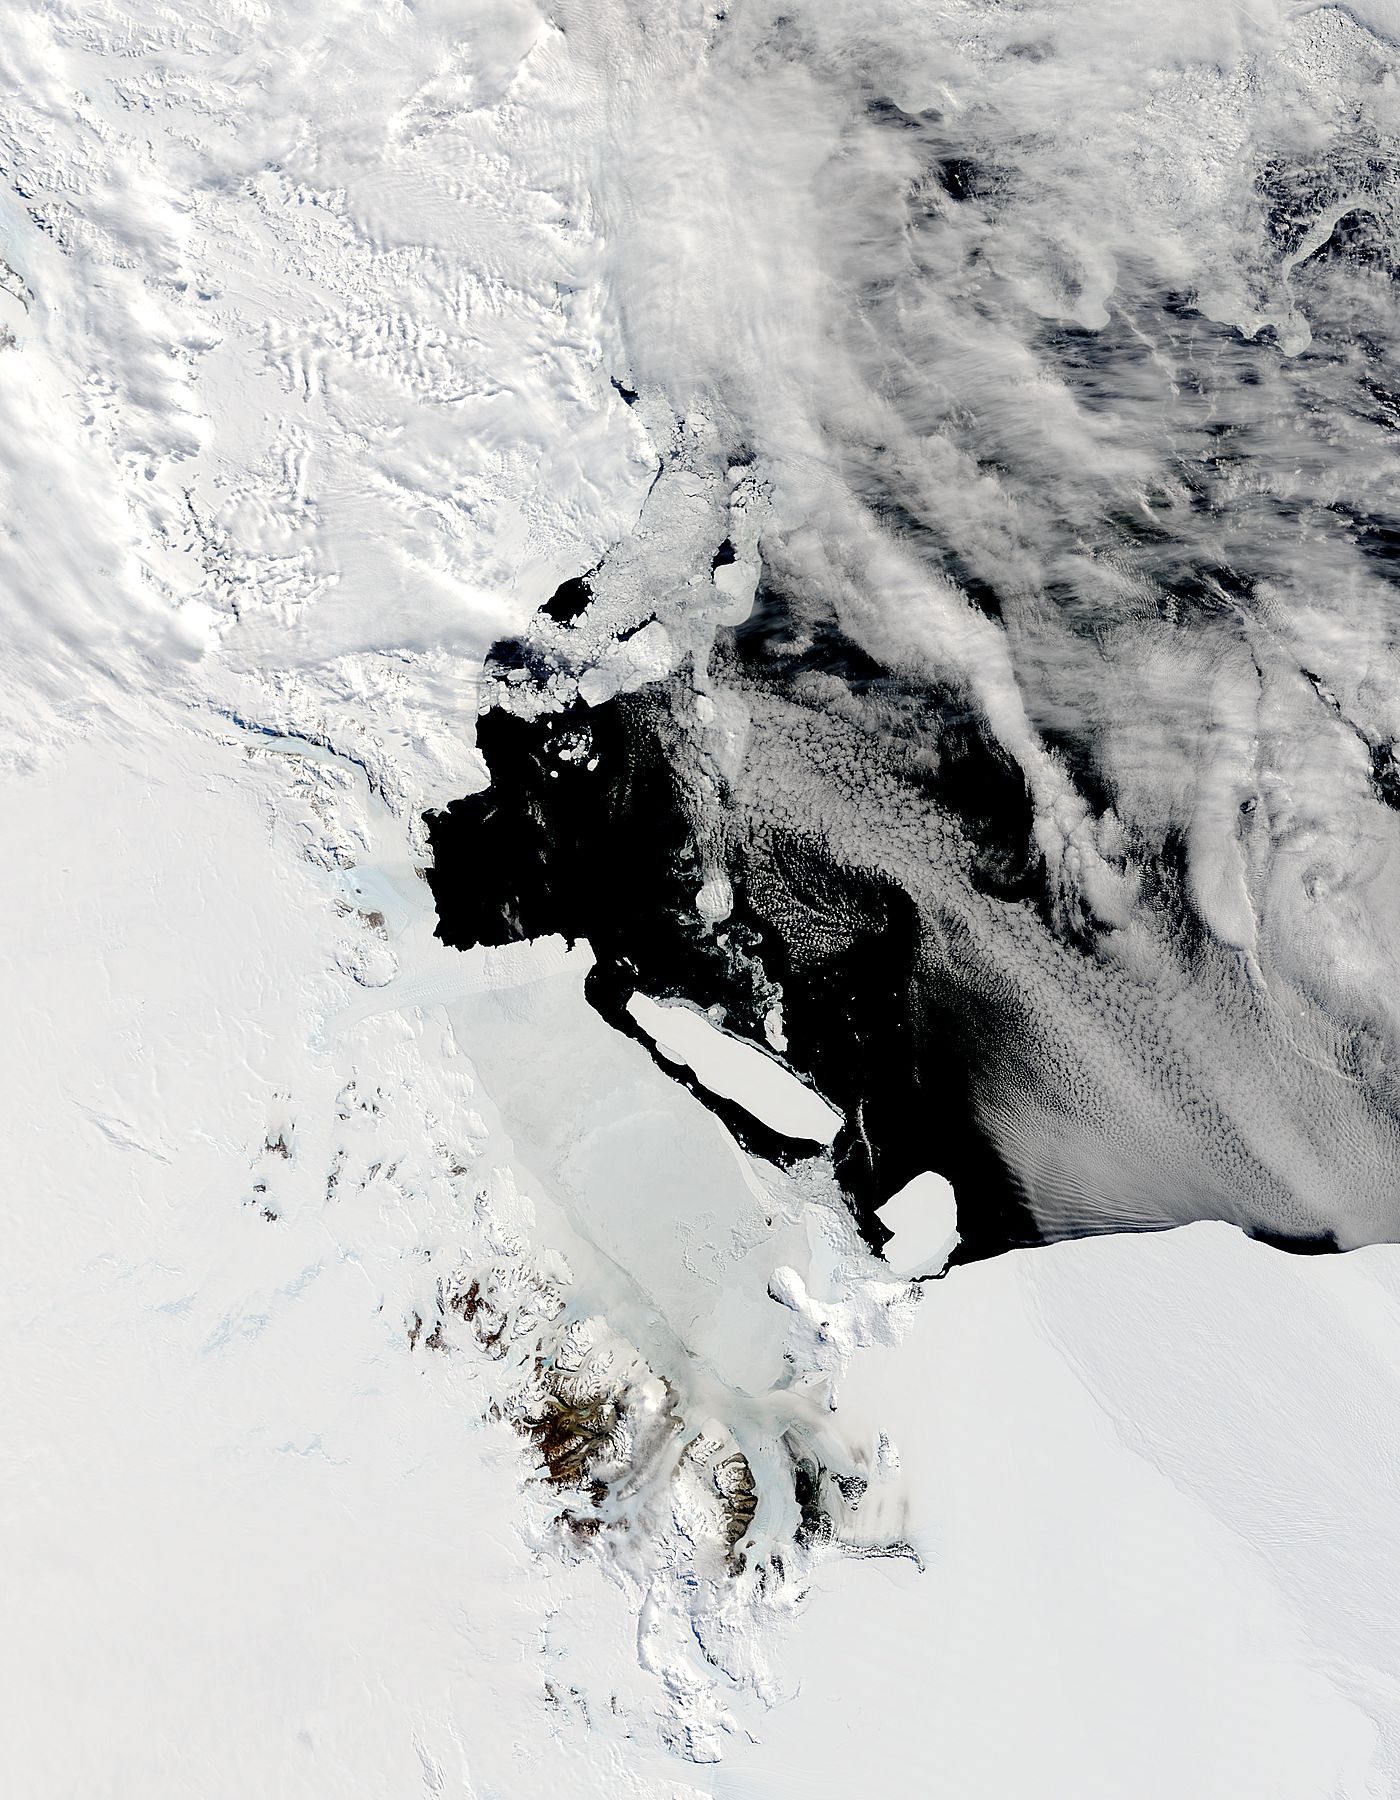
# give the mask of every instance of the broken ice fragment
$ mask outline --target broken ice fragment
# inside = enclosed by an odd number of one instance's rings
[[[699,1013],[682,1004],[662,1005],[641,993],[634,993],[626,1010],[655,1041],[662,1053],[687,1065],[701,1084],[717,1095],[741,1105],[769,1128],[790,1137],[830,1144],[843,1124],[841,1115],[774,1058],[718,1029]]]
[[[877,1211],[877,1217],[894,1235],[883,1252],[894,1273],[906,1279],[940,1274],[959,1241],[955,1192],[944,1176],[927,1170],[912,1179]]]

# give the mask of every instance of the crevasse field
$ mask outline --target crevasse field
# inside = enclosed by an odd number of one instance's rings
[[[771,1800],[928,1791],[959,1800],[1382,1800],[1400,1790],[1400,1266],[1395,1147],[1398,678],[1392,548],[1399,18],[1390,5],[875,5],[377,4],[14,5],[0,30],[0,555],[5,1174],[0,1245],[0,1783],[10,1795],[93,1800]],[[638,977],[595,1005],[608,953],[567,917],[449,947],[426,874],[441,810],[491,791],[478,720],[543,731],[662,693],[694,838],[693,935],[717,943],[800,829],[919,918],[918,983],[985,998],[1018,1051],[955,1086],[875,1094],[912,1166],[890,1160],[813,1070],[836,1069],[844,1014],[831,987],[822,1063],[793,1034],[799,976],[755,986],[755,1027]],[[1016,793],[1013,822],[939,785],[958,757],[919,735],[950,692]],[[610,837],[569,851],[579,908],[605,913],[635,874]],[[482,837],[453,865],[465,908],[510,880]],[[860,933],[813,878],[794,943]],[[1025,1230],[987,1221],[976,1156],[1004,1171]],[[540,611],[580,576],[593,588],[576,622]],[[1287,1255],[1275,1239],[1329,1232],[1347,1255]],[[768,664],[742,633],[782,613]],[[1034,878],[987,846],[1020,832]],[[592,748],[551,739],[566,780]]]

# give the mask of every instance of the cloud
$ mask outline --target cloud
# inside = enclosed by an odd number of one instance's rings
[[[980,1078],[982,1122],[1050,1230],[1168,1222],[1204,1212],[1297,1229],[1322,1219],[1349,1239],[1395,1233],[1397,819],[1386,782],[1400,715],[1392,626],[1396,399],[1384,372],[1394,353],[1396,91],[1392,48],[1338,9],[1026,7],[692,7],[662,42],[641,10],[616,4],[561,11],[568,66],[588,100],[603,291],[628,376],[704,432],[697,463],[749,452],[768,500],[760,550],[796,620],[848,644],[926,697],[925,763],[950,769],[950,717],[966,710],[990,765],[1012,768],[1030,801],[1029,852],[1045,870],[1039,902],[988,899],[976,866],[991,819],[946,818],[947,792],[910,777],[910,733],[841,670],[744,672],[745,754],[715,745],[743,831],[772,844],[813,816],[834,859],[895,878],[921,905],[929,963],[1016,1025]]]

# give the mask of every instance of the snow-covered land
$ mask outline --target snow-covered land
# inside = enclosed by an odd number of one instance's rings
[[[769,87],[711,78],[719,11],[529,5],[14,4],[1,34],[0,559],[6,1145],[0,1293],[1,1763],[8,1793],[112,1799],[746,1799],[930,1790],[969,1800],[1380,1800],[1400,1789],[1400,1249],[1291,1258],[1225,1224],[1069,1241],[933,1274],[953,1232],[943,1187],[903,1191],[887,1260],[861,1242],[824,1152],[839,1116],[813,1088],[689,1009],[638,998],[646,1032],[800,1145],[797,1161],[766,1163],[584,998],[593,951],[557,936],[459,954],[435,940],[422,814],[485,783],[473,735],[485,661],[566,579],[609,559],[565,674],[503,706],[595,705],[675,671],[752,606],[765,517],[861,611],[877,588],[932,655],[963,658],[1013,755],[1030,729],[977,616],[909,596],[907,566],[860,536],[821,431],[856,429],[855,350],[831,353],[815,244],[858,245],[859,190],[891,171],[845,158],[828,70],[878,64],[895,25],[831,3],[801,23],[809,51],[784,63],[788,15],[745,13],[740,57]],[[1391,107],[1387,7],[1178,7],[1130,31],[1118,6],[1026,15],[1097,98],[1073,135],[1038,55],[1001,61],[995,8],[950,8],[945,72],[911,62],[904,100],[968,108],[1009,67],[1077,260],[1070,280],[1031,219],[1013,219],[1041,314],[1067,303],[1087,332],[1151,246],[1199,283],[1210,317],[1303,344],[1303,313],[1231,253],[1239,149],[1354,80]],[[1196,866],[1208,915],[1253,969],[1304,878],[1354,926],[1354,962],[1310,924],[1318,987],[1386,1009],[1389,842],[1363,810],[1353,734],[1334,729],[1341,837],[1321,822],[1333,766],[1269,766],[1296,793],[1296,855],[1257,920],[1236,840],[1234,689],[1217,681]],[[1038,831],[1105,912],[1128,908],[1110,850],[1065,796],[1061,764],[1032,751]],[[1378,718],[1390,704],[1370,591],[1352,633],[1317,607],[1310,633],[1362,670],[1341,700]],[[749,722],[701,692],[692,707],[719,760],[741,757]],[[1030,378],[1011,343],[982,396],[990,417]],[[1100,255],[1079,166],[1102,172],[1115,249]],[[720,863],[699,869],[699,916],[722,923],[729,901]],[[851,565],[836,572],[808,517],[854,533]],[[1362,1134],[1316,1154],[1328,1170],[1375,1165]],[[1087,492],[1121,456],[1105,438],[1082,472]],[[833,216],[821,185],[834,165],[855,183]],[[737,421],[751,427],[756,464],[727,461]],[[1342,480],[1340,440],[1309,478]],[[1181,231],[1156,244],[1166,190]]]
[[[520,1436],[489,1416],[514,1379],[438,1301],[442,1280],[566,1240],[576,1280],[659,1359],[679,1340],[712,1368],[704,1400],[761,1441],[738,1397],[775,1376],[788,1327],[816,1300],[829,1336],[866,1337],[838,1265],[861,1257],[833,1216],[765,1188],[699,1104],[585,1011],[565,952],[455,978],[386,818],[354,772],[285,747],[193,735],[150,714],[140,732],[78,741],[14,784],[4,883],[14,1021],[3,1068],[11,1122],[5,1240],[5,1763],[29,1791],[113,1796],[403,1794],[816,1796],[935,1778],[959,1795],[1152,1796],[1380,1797],[1393,1790],[1400,1621],[1393,1473],[1400,1450],[1400,1255],[1384,1246],[1339,1258],[1290,1258],[1223,1226],[1077,1242],[961,1268],[922,1289],[901,1337],[853,1350],[836,1417],[850,1441],[871,1439],[863,1528],[908,1556],[826,1560],[777,1609],[718,1600],[699,1628],[756,1693],[696,1655],[670,1540],[572,1548]],[[722,1763],[688,1767],[668,1750],[678,1705],[712,1732]],[[354,979],[386,951],[401,969],[377,989]],[[519,1054],[540,1082],[524,1095],[500,1059]],[[581,1085],[570,1065],[612,1056],[601,1080]],[[666,1323],[628,1299],[643,1282]]]

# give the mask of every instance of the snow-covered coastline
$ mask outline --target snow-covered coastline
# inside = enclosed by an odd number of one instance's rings
[[[835,5],[813,24],[812,58],[773,75],[768,161],[718,154],[756,123],[762,88],[697,118],[717,11],[686,6],[665,46],[613,3],[559,17],[511,0],[480,10],[17,7],[5,33],[0,220],[1,563],[8,1136],[0,1342],[7,1631],[0,1671],[0,1761],[17,1793],[173,1800],[588,1796],[738,1800],[925,1784],[965,1799],[1380,1800],[1400,1785],[1394,1473],[1400,1453],[1400,1248],[1291,1259],[1223,1224],[1070,1242],[936,1273],[953,1221],[884,1262],[861,1244],[822,1152],[834,1110],[769,1058],[774,1118],[814,1152],[781,1170],[745,1152],[701,1101],[586,1005],[589,946],[548,938],[460,955],[434,939],[423,814],[485,784],[473,728],[491,646],[532,630],[571,656],[539,691],[496,683],[501,706],[592,705],[678,668],[752,604],[761,522],[845,516],[818,419],[850,424],[852,364],[833,354],[809,258],[825,227],[816,172],[842,138],[819,70],[862,31]],[[1212,319],[1303,342],[1291,291],[1232,261],[1238,146],[1363,71],[1385,106],[1384,7],[1173,15],[1140,36],[1045,18],[1092,72],[1120,53],[1150,91],[1145,124],[1108,89],[1078,139],[1051,133],[1059,91],[1029,38],[1003,78],[1036,107],[1047,169],[1082,210],[1075,159],[1108,171],[1125,281],[1165,192],[1187,221],[1221,217],[1196,269]],[[1210,917],[1251,956],[1229,730],[1202,781],[1229,845],[1201,853]],[[1072,301],[1024,221],[1031,310],[1068,303],[1089,332],[1118,277],[1077,211]],[[1122,900],[1052,761],[1033,756],[1046,837],[1109,911]],[[943,103],[963,106],[1003,27],[969,6]],[[989,634],[970,609],[909,609],[938,655],[976,660]],[[541,625],[540,603],[608,555],[588,619]],[[1350,849],[1313,886],[1390,866],[1357,801]],[[728,768],[747,722],[700,691],[692,708]],[[1364,785],[1364,744],[1326,716],[1347,807]],[[1316,627],[1380,711],[1366,643]],[[863,557],[898,598],[908,571],[855,533]],[[1015,747],[1023,724],[991,658],[998,728]],[[733,1077],[737,1044],[682,1007],[669,1028],[708,1031]],[[716,864],[696,904],[713,921],[729,902]],[[1318,968],[1334,982],[1364,982],[1318,937]],[[1300,764],[1299,837],[1323,841]],[[792,532],[793,567],[823,567],[817,539]],[[916,67],[898,108],[945,75]],[[764,441],[731,462],[740,421]]]
[[[19,1628],[8,1638],[6,1760],[41,1784],[105,1794],[402,1793],[423,1782],[480,1797],[535,1792],[737,1795],[839,1791],[933,1757],[960,1793],[1113,1794],[1126,1762],[1142,1795],[1381,1795],[1395,1752],[1387,1676],[1397,1654],[1388,1551],[1400,1254],[1385,1247],[1329,1259],[1292,1259],[1223,1227],[1073,1243],[960,1269],[924,1290],[903,1335],[874,1346],[852,1312],[834,1422],[850,1441],[886,1439],[859,1517],[872,1542],[908,1541],[909,1558],[823,1561],[778,1610],[717,1607],[709,1623],[747,1687],[684,1655],[666,1623],[665,1550],[636,1535],[616,1554],[571,1545],[527,1441],[489,1416],[510,1385],[452,1313],[436,1336],[441,1281],[550,1235],[520,1196],[559,1194],[554,1177],[513,1170],[519,1151],[428,973],[449,957],[406,912],[358,904],[393,892],[392,843],[352,768],[173,727],[154,712],[136,737],[76,745],[21,782],[5,873],[18,1029],[7,1041],[5,1082],[13,1110],[5,1343],[6,1587]],[[710,1342],[752,1368],[764,1331],[794,1320],[792,1284],[764,1293],[770,1271],[805,1259],[803,1285],[836,1325],[834,1266],[770,1235],[728,1279]],[[673,1328],[692,1334],[718,1292],[695,1257],[714,1232],[684,1207],[691,1249],[631,1237],[632,1277],[671,1283]],[[683,1131],[725,1135],[674,1083],[658,1152],[684,1165]],[[531,989],[519,964],[478,992],[523,995],[575,979],[558,956]],[[423,997],[328,1030],[354,992],[387,1001],[398,983]],[[676,1700],[718,1765],[676,1763]],[[402,966],[383,988],[355,981],[387,942]],[[553,1088],[566,1138],[589,1123]],[[648,1092],[668,1084],[623,1040]],[[586,1169],[571,1204],[601,1203]]]

